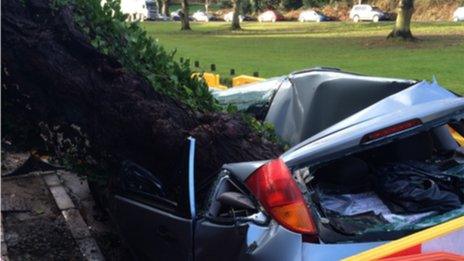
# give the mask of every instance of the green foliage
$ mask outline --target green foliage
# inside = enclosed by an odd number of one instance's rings
[[[286,10],[297,9],[301,7],[302,5],[302,0],[281,0],[281,1],[280,5],[282,9]]]
[[[120,1],[108,0],[102,7],[99,0],[69,0],[74,7],[75,20],[80,29],[90,38],[92,44],[103,53],[118,59],[125,69],[132,71],[145,78],[153,87],[157,91],[181,101],[196,110],[205,111],[214,111],[220,109],[218,102],[212,97],[205,83],[191,78],[192,72],[187,63],[179,63],[173,60],[174,52],[168,53],[140,27],[139,22],[126,23],[127,15],[122,13],[120,9]],[[65,0],[57,0],[59,5],[63,5]]]
[[[233,6],[231,1],[229,0],[220,0],[219,2],[219,6],[221,9],[232,8],[232,6]]]
[[[318,7],[322,6],[326,4],[328,4],[329,1],[325,0],[302,0],[303,2],[303,6],[306,7]]]
[[[257,120],[253,117],[247,114],[243,113],[242,116],[243,118],[257,134],[263,137],[268,140],[278,144],[282,146],[283,147],[287,147],[287,145],[283,142],[281,138],[276,135],[274,126],[270,123],[266,122],[262,122]]]

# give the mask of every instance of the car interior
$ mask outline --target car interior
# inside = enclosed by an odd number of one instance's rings
[[[327,243],[378,241],[395,239],[415,231],[426,228],[464,214],[464,163],[463,150],[452,138],[447,124],[375,148],[363,151],[327,162],[304,167],[294,170],[294,174],[304,179],[309,192],[307,196],[313,216],[317,221],[320,240]]]

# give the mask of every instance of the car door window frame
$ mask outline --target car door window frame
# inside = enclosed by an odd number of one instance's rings
[[[192,219],[196,215],[194,181],[195,139],[191,137],[187,138],[186,157],[181,159],[181,161],[186,162],[180,169],[175,171],[181,171],[181,176],[185,178],[179,182],[179,194],[177,200],[173,200],[173,199],[156,193],[150,194],[143,192],[137,192],[135,188],[130,188],[127,181],[124,180],[125,176],[131,174],[123,174],[123,181],[124,185],[121,191],[122,196],[135,201],[161,210],[182,218]],[[135,169],[132,173],[138,170],[146,175],[147,175],[146,180],[158,180],[154,174],[140,166],[132,162],[128,161],[126,164]]]

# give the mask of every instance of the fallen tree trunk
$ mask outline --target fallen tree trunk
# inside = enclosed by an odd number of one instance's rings
[[[194,111],[180,102],[157,92],[142,77],[126,70],[113,58],[100,53],[75,26],[71,7],[52,9],[47,0],[33,0],[27,1],[5,0],[2,4],[2,120],[3,137],[23,146],[39,148],[85,172],[90,170],[108,172],[117,171],[122,160],[130,160],[155,173],[169,175],[179,164],[179,156],[187,138],[191,135],[197,139],[197,163],[199,179],[206,180],[213,176],[223,163],[274,158],[282,152],[280,148],[252,131],[240,116],[216,112],[204,112]]]

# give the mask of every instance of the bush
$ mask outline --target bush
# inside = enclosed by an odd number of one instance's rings
[[[306,7],[319,7],[329,3],[329,1],[325,0],[302,0],[303,2],[303,6]]]
[[[231,1],[229,0],[221,0],[219,3],[219,8],[221,9],[232,8],[233,6]]]
[[[281,0],[281,4],[280,5],[283,9],[287,10],[296,9],[300,8],[302,5],[302,0]]]

